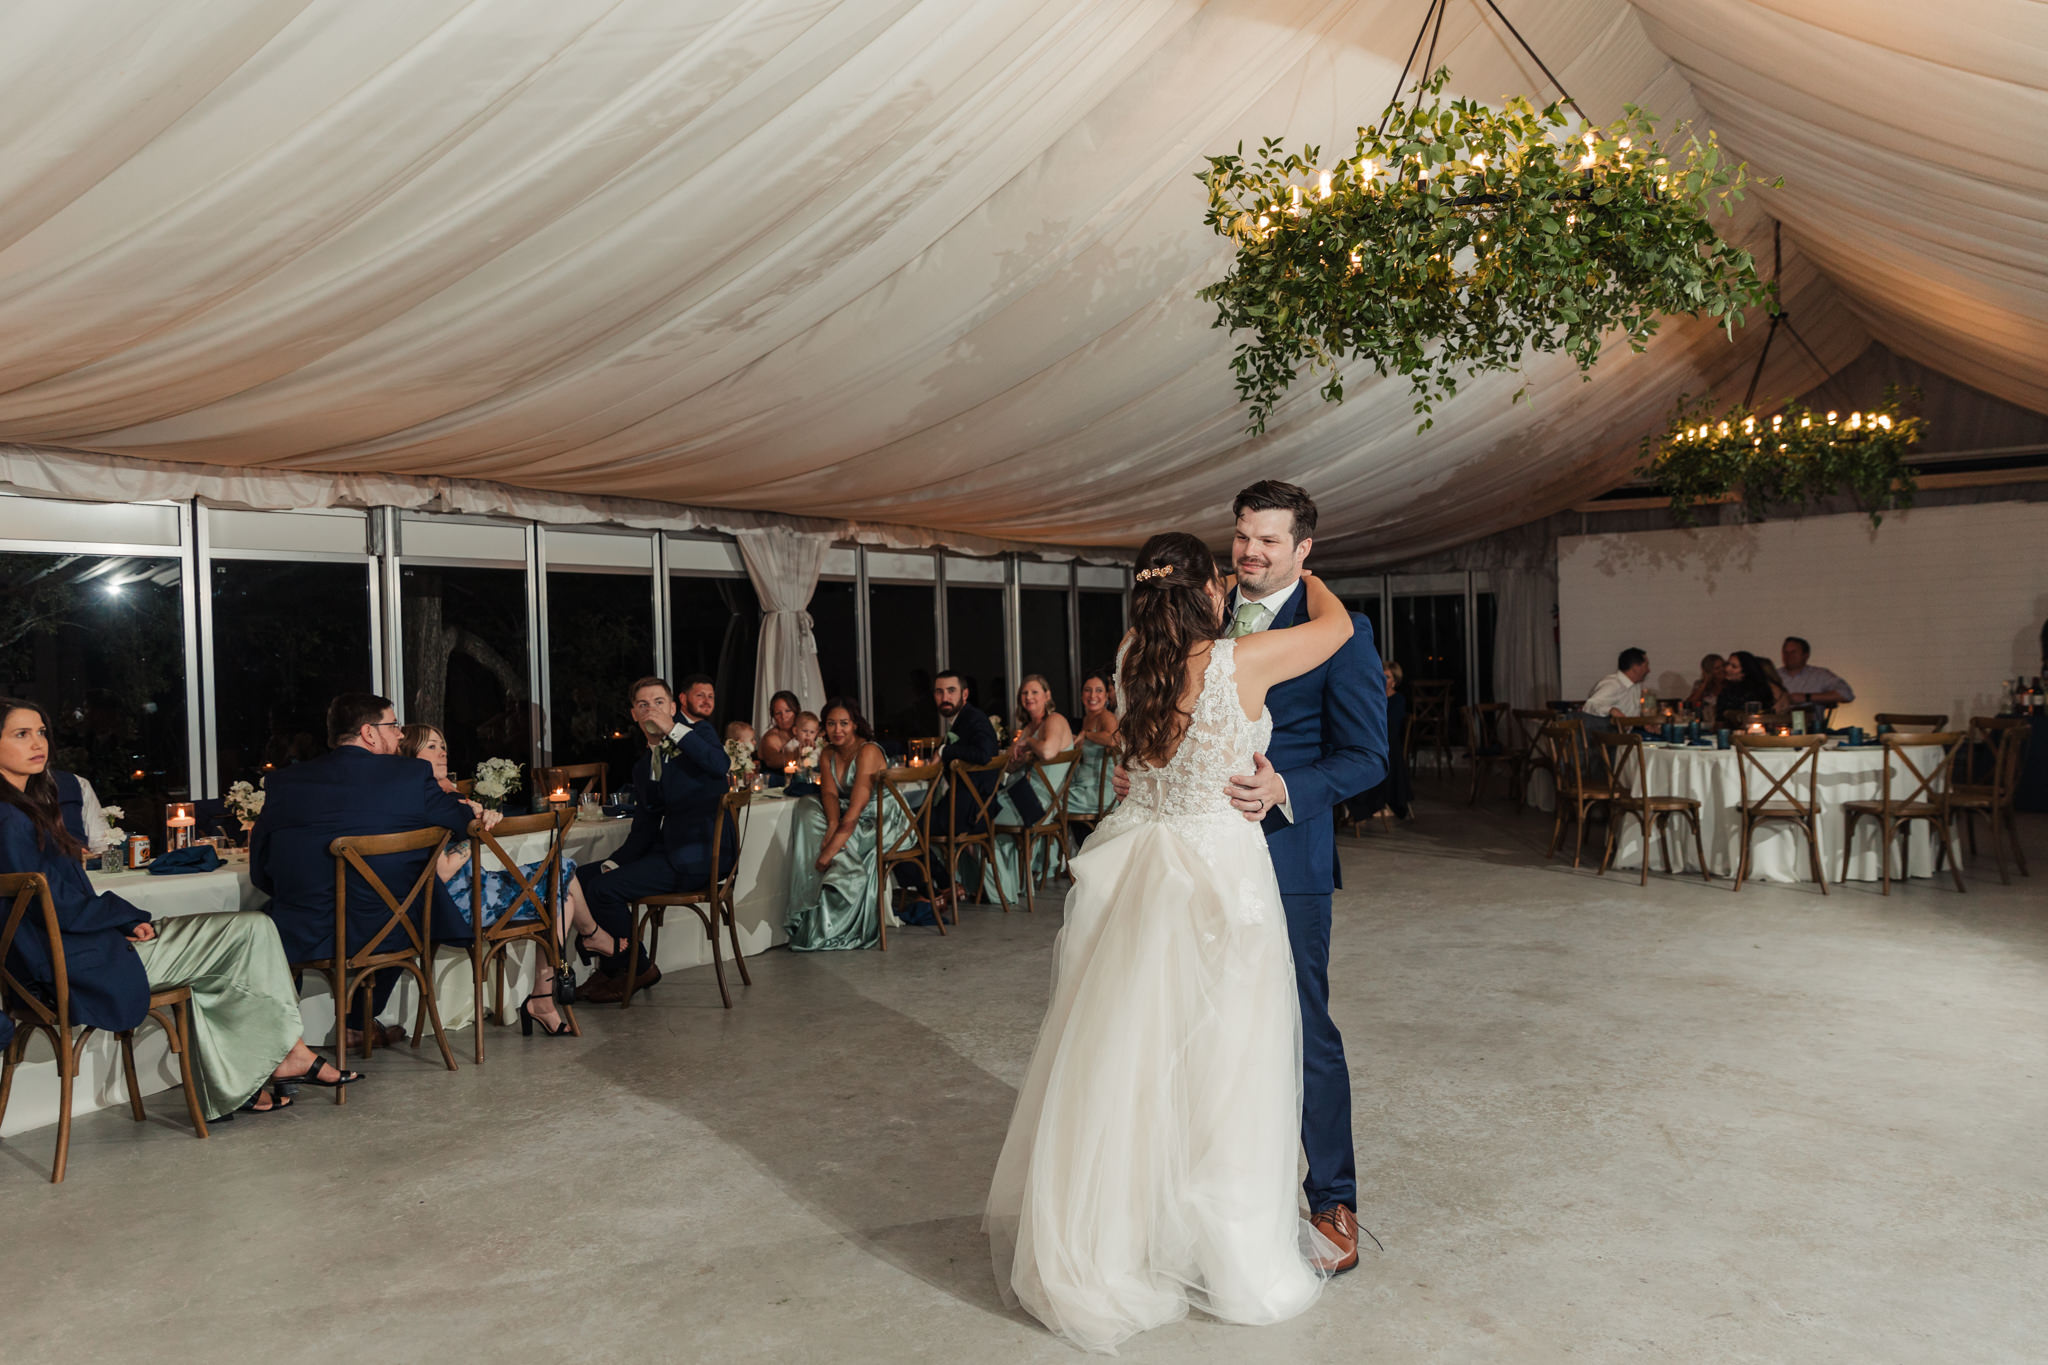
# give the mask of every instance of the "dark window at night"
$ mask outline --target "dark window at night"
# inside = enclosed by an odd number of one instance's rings
[[[551,570],[548,574],[549,717],[554,764],[607,763],[610,791],[629,783],[632,763],[644,746],[630,726],[628,690],[635,680],[654,673],[654,654],[651,579],[647,572],[617,573]]]
[[[265,774],[327,753],[325,718],[329,700],[342,691],[376,691],[372,676],[368,570],[360,563],[217,560],[212,565],[216,738],[222,788],[239,780],[258,782]]]
[[[484,758],[501,757],[530,765],[535,741],[546,719],[531,696],[528,672],[526,574],[518,569],[408,566],[401,573],[404,697],[398,700],[401,721],[436,725],[448,740],[451,777],[468,778]]]
[[[712,720],[721,729],[732,718],[752,721],[760,623],[759,599],[747,578],[717,578],[674,575],[670,582],[672,637],[675,663],[671,686],[680,686],[683,678],[697,673],[713,678],[717,691],[717,707]]]

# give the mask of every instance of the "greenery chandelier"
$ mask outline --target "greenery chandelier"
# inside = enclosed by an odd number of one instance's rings
[[[1699,506],[1739,496],[1752,520],[1761,520],[1770,509],[1806,510],[1843,491],[1878,525],[1884,511],[1908,509],[1915,500],[1918,485],[1906,452],[1924,436],[1924,420],[1902,412],[1898,386],[1887,386],[1881,405],[1869,411],[1852,411],[1844,421],[1837,410],[1821,416],[1793,401],[1766,417],[1752,408],[1772,343],[1781,327],[1826,371],[1774,297],[1770,324],[1744,399],[1717,415],[1710,399],[1681,396],[1668,430],[1645,440],[1639,473],[1655,481],[1669,498],[1672,516],[1680,525],[1697,525]],[[1780,230],[1774,226],[1774,280],[1782,267]]]
[[[1632,105],[1612,124],[1594,126],[1567,94],[1540,111],[1518,96],[1496,111],[1471,100],[1440,101],[1448,68],[1425,75],[1404,98],[1416,52],[1431,35],[1422,71],[1428,73],[1448,0],[1433,0],[1379,125],[1360,129],[1351,155],[1323,166],[1317,146],[1289,155],[1270,137],[1249,160],[1242,153],[1209,157],[1207,225],[1236,244],[1230,272],[1199,295],[1218,306],[1216,326],[1249,333],[1231,362],[1256,435],[1302,369],[1327,371],[1324,400],[1342,401],[1341,361],[1352,356],[1409,378],[1421,424],[1466,374],[1518,368],[1526,351],[1566,351],[1587,372],[1612,331],[1641,351],[1665,314],[1712,315],[1731,332],[1747,309],[1770,297],[1748,254],[1718,237],[1707,216],[1716,201],[1730,214],[1748,179],[1745,166],[1724,160],[1712,134],[1669,153],[1657,142],[1655,119]],[[1483,0],[1552,80],[1556,80],[1493,2]],[[1580,115],[1568,128],[1563,105]]]

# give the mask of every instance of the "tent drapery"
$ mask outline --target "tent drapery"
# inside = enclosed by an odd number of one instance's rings
[[[762,615],[753,714],[764,727],[770,714],[770,699],[777,690],[795,692],[803,710],[821,711],[825,698],[811,618],[807,610],[832,542],[826,537],[772,527],[740,531],[735,537],[760,603]]]
[[[1560,697],[1560,670],[1556,631],[1557,582],[1553,569],[1496,569],[1491,573],[1496,605],[1494,660],[1494,697],[1520,709],[1541,709],[1551,699]]]
[[[1224,538],[1233,491],[1273,474],[1304,482],[1321,502],[1325,562],[1419,555],[1551,512],[1613,484],[1681,391],[1741,391],[1761,328],[1728,346],[1710,321],[1671,323],[1643,355],[1611,354],[1587,385],[1563,356],[1467,384],[1420,437],[1405,385],[1351,366],[1341,407],[1302,386],[1257,442],[1244,439],[1223,335],[1193,291],[1222,273],[1226,248],[1202,227],[1201,155],[1270,133],[1335,149],[1378,111],[1420,18],[1423,0],[764,0],[741,7],[705,0],[88,0],[0,9],[0,439],[287,476],[404,477],[717,509],[932,528],[940,535],[1123,548],[1172,525]],[[2048,6],[2003,0],[1917,6],[1894,0],[1548,0],[1505,7],[1590,114],[1610,118],[1624,101],[1717,125],[1729,150],[1788,187],[1756,197],[1730,230],[1753,247],[1768,242],[1765,208],[1787,223],[1786,296],[1812,349],[1774,351],[1764,396],[1805,389],[1879,338],[1900,353],[2034,410],[2047,410]],[[1548,93],[1482,6],[1452,5],[1439,49],[1460,94]]]

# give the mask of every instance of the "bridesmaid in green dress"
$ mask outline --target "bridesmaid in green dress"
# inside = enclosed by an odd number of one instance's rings
[[[991,814],[997,833],[990,875],[1010,903],[1021,901],[1020,852],[1017,839],[1009,830],[1026,823],[1007,788],[1037,759],[1050,759],[1074,747],[1074,736],[1070,724],[1053,708],[1050,684],[1043,675],[1027,675],[1019,689],[1016,730],[1009,749],[1010,774]],[[1029,779],[1041,806],[1050,811],[1070,765],[1052,764]],[[1061,861],[1056,839],[1043,839],[1033,845],[1032,887],[1056,873]],[[962,877],[979,877],[981,859],[971,851],[961,858]]]
[[[1081,756],[1068,792],[1068,813],[1073,819],[1087,822],[1075,833],[1076,849],[1098,819],[1116,805],[1109,774],[1116,760],[1117,715],[1111,708],[1111,679],[1105,672],[1090,672],[1084,679],[1081,694],[1083,713],[1078,745]]]
[[[899,805],[881,800],[879,777],[888,762],[856,704],[837,697],[823,710],[823,747],[818,770],[820,795],[803,798],[794,823],[787,931],[789,947],[795,951],[872,948],[880,942],[880,912],[874,865],[878,836],[892,842],[903,834],[907,819]]]

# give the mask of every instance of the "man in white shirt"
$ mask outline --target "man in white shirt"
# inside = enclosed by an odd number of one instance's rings
[[[1829,670],[1809,664],[1811,646],[1803,637],[1787,637],[1781,647],[1782,672],[1781,681],[1793,704],[1815,703],[1826,705],[1839,705],[1854,701],[1854,691],[1847,682]]]
[[[1646,652],[1638,647],[1622,650],[1618,657],[1617,672],[1601,679],[1582,706],[1587,715],[1612,721],[1640,715],[1643,699],[1642,684],[1649,671],[1649,663]]]

